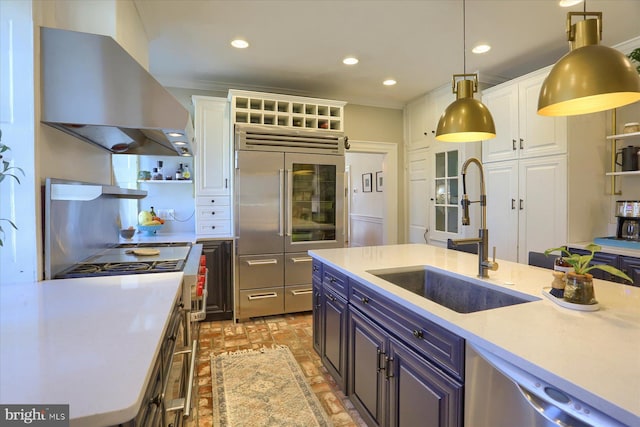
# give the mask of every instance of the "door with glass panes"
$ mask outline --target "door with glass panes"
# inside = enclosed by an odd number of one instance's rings
[[[468,157],[479,157],[479,142],[461,144],[457,143],[438,143],[433,147],[431,159],[431,207],[429,239],[430,243],[446,245],[447,240],[472,236],[476,236],[479,225],[479,203],[473,203],[470,211],[471,223],[469,227],[461,225],[461,210],[460,203],[463,191],[460,167]],[[467,172],[466,182],[469,197],[471,201],[479,200],[479,170],[472,165]]]
[[[433,184],[434,198],[433,233],[430,235],[433,239],[446,241],[446,237],[457,236],[459,227],[459,223],[458,219],[459,215],[459,150],[448,150],[434,153],[434,175]]]

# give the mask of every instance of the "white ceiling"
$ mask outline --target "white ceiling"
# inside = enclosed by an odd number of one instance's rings
[[[134,0],[149,40],[149,61],[151,73],[165,86],[215,90],[235,88],[335,99],[359,104],[399,108],[411,99],[450,82],[453,73],[463,73],[463,0],[252,0]],[[491,82],[513,78],[552,63],[569,51],[565,30],[567,11],[583,11],[583,4],[561,9],[557,0],[466,0],[466,72],[479,72],[482,81]],[[611,47],[640,35],[640,0],[588,0],[587,11],[603,12],[603,44]],[[471,47],[481,41],[490,43],[493,49],[485,55],[471,54]],[[240,50],[230,47],[230,40],[240,36],[251,43],[248,49]],[[347,68],[341,61],[347,54],[360,58],[359,64]],[[382,80],[393,77],[399,83],[391,87],[382,86]]]

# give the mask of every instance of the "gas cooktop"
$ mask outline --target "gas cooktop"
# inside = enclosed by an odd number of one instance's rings
[[[151,244],[147,243],[137,244],[120,244],[114,248],[109,248],[74,265],[56,275],[56,279],[123,275],[182,271],[191,248],[189,243],[171,243]],[[155,249],[152,255],[137,255],[131,250],[137,248]]]

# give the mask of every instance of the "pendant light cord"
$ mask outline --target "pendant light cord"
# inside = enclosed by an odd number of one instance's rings
[[[465,13],[466,11],[465,0],[463,0],[463,73],[466,74],[466,18]]]

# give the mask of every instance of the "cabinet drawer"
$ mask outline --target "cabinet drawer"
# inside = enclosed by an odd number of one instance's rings
[[[284,256],[280,254],[260,255],[238,256],[238,270],[239,286],[240,290],[247,289],[265,288],[277,286],[283,286],[284,272],[283,262]]]
[[[290,313],[306,311],[311,311],[312,309],[313,289],[311,284],[305,284],[307,285],[287,286],[284,289],[284,313]]]
[[[284,313],[284,297],[283,286],[278,287],[248,290],[241,290],[239,293],[239,312],[236,316],[241,319],[245,319],[251,317],[265,316]]]
[[[196,213],[198,221],[216,220],[220,220],[224,219],[227,220],[231,218],[230,210],[230,206],[217,205],[213,205],[203,206],[198,205]]]
[[[351,279],[349,284],[350,288],[349,302],[371,318],[394,334],[404,342],[431,360],[436,362],[440,367],[458,379],[462,380],[464,376],[464,339],[452,333],[430,321],[410,312],[399,304],[384,297],[358,282]]]
[[[310,284],[312,280],[312,259],[305,251],[300,253],[291,253],[285,255],[285,261],[286,265],[285,272],[285,285],[301,285]]]
[[[210,196],[198,196],[196,199],[196,205],[204,207],[205,206],[230,206],[230,196],[212,195]]]
[[[212,221],[198,221],[196,225],[196,231],[197,235],[218,236],[231,236],[231,224],[230,220],[214,220]]]
[[[322,280],[323,286],[327,286],[335,291],[339,295],[346,299],[347,299],[349,294],[348,287],[348,281],[346,276],[335,269],[325,265],[324,264],[322,274]]]

